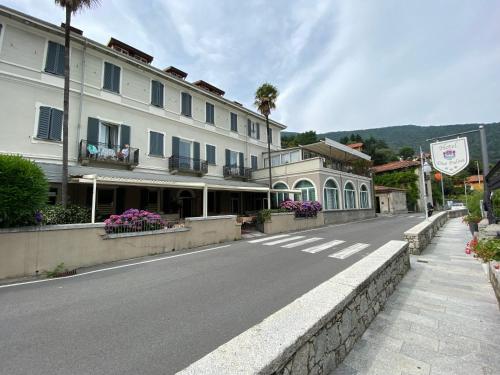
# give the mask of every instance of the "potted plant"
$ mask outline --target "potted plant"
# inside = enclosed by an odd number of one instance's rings
[[[471,235],[474,235],[475,232],[478,232],[478,224],[481,220],[482,219],[480,215],[473,213],[469,213],[469,214],[463,217],[463,222],[468,224]]]
[[[475,244],[473,251],[474,251],[476,257],[482,260],[483,269],[488,276],[489,268],[489,262],[493,260],[500,260],[500,239],[494,238],[490,238],[486,239],[482,239],[478,241]]]

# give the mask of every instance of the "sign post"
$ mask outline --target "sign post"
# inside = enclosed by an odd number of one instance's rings
[[[469,162],[469,153],[468,149],[467,138],[463,137],[459,137],[459,138],[443,141],[432,143],[430,145],[432,159],[434,168],[444,174],[452,176],[466,168]]]

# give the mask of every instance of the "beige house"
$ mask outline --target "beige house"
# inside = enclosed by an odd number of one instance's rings
[[[397,188],[375,185],[375,205],[377,213],[392,213],[390,214],[406,213],[408,212],[406,196],[406,190]]]
[[[270,119],[271,132],[267,134],[263,116],[226,97],[223,90],[203,80],[187,81],[188,74],[175,67],[160,69],[153,66],[153,56],[112,37],[107,46],[86,38],[81,30],[73,29],[71,37],[71,58],[69,132],[70,202],[95,208],[97,219],[132,207],[148,209],[175,217],[202,216],[230,213],[242,214],[269,207],[266,161],[268,136],[271,143],[274,183],[272,200],[278,204],[283,197],[282,186],[291,193],[302,193],[302,199],[316,199],[332,210],[370,210],[372,206],[372,180],[364,174],[353,174],[356,163],[370,159],[366,155],[331,141],[283,152],[280,146],[281,132],[286,126]],[[50,200],[55,203],[60,199],[64,57],[64,28],[0,5],[0,105],[2,133],[0,140],[0,153],[21,155],[39,163],[51,183]],[[330,203],[334,189],[338,189],[336,203]],[[274,165],[278,155],[281,164]]]

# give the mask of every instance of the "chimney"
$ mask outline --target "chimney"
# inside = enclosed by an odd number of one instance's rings
[[[188,74],[181,70],[175,67],[171,66],[169,66],[163,70],[164,72],[169,74],[177,78],[184,80],[187,76]]]
[[[202,80],[199,80],[193,83],[193,84],[214,94],[219,96],[223,96],[225,93],[224,91],[214,86],[207,82]]]

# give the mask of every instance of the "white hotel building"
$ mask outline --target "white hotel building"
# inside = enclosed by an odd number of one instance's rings
[[[284,150],[280,148],[280,133],[286,126],[270,119],[271,134],[267,134],[263,116],[225,97],[223,91],[204,81],[188,82],[186,73],[174,67],[160,69],[151,65],[153,57],[114,38],[106,46],[86,38],[80,30],[72,29],[70,58],[71,62],[69,126],[69,200],[73,203],[90,207],[95,183],[97,192],[96,207],[98,218],[130,208],[144,208],[174,217],[203,216],[230,213],[243,214],[267,207],[267,136],[271,138],[271,159],[273,179],[272,200],[275,206],[289,194],[301,192],[303,199],[320,201],[331,218],[328,222],[338,222],[374,216],[372,182],[366,171],[367,155],[328,139],[312,145]],[[41,165],[51,184],[50,199],[53,203],[60,199],[62,148],[62,120],[64,68],[64,29],[0,5],[0,104],[1,122],[0,153],[21,155]]]

